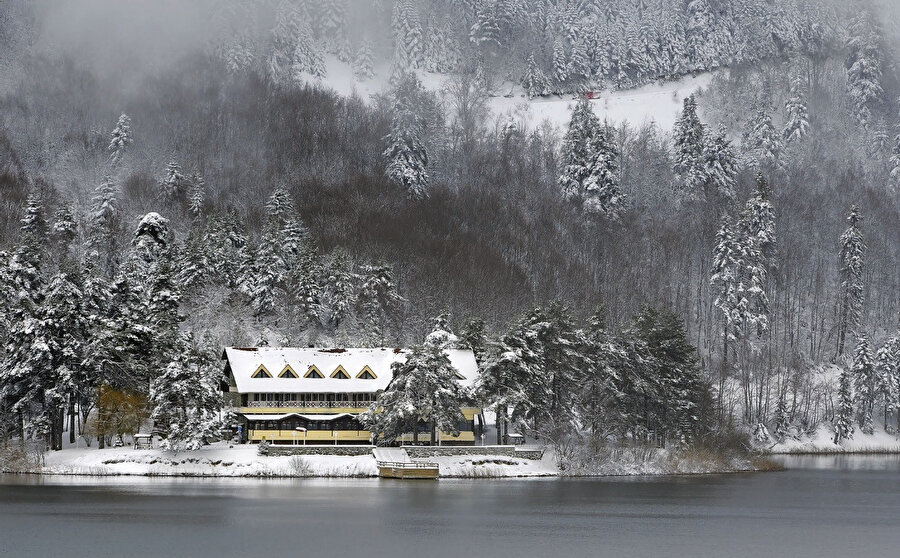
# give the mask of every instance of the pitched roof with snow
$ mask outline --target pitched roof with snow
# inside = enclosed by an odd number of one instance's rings
[[[392,377],[391,366],[393,362],[406,360],[406,353],[403,349],[383,348],[352,348],[340,349],[269,347],[248,348],[226,347],[222,358],[227,361],[226,369],[233,378],[238,392],[243,393],[372,393],[386,388]],[[473,386],[477,375],[477,366],[473,351],[466,349],[446,349],[447,354],[451,363],[457,371],[460,383],[465,386]]]

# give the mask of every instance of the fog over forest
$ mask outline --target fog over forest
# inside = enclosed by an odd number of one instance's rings
[[[357,0],[46,1],[8,0],[0,5],[0,438],[28,431],[61,436],[63,415],[88,414],[103,387],[147,396],[161,406],[160,381],[187,366],[210,393],[191,396],[213,408],[223,346],[414,346],[437,328],[476,352],[484,379],[474,397],[514,425],[559,444],[561,439],[643,440],[652,434],[678,444],[772,443],[825,431],[835,438],[900,429],[900,4],[886,0]],[[671,129],[649,122],[638,105],[632,119],[612,122],[596,114],[638,88],[680,83],[693,76],[708,80],[700,91],[673,90],[678,121]],[[542,103],[558,103],[566,117],[534,125],[521,113]],[[492,107],[511,97],[522,110],[500,113]]]

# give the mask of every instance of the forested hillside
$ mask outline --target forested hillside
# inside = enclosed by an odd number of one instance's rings
[[[164,400],[163,388],[185,374],[214,391],[218,352],[225,345],[406,345],[420,342],[436,316],[448,312],[451,326],[497,377],[560,376],[550,395],[523,382],[515,402],[485,381],[485,404],[507,403],[515,419],[538,429],[559,420],[624,438],[665,430],[680,438],[727,424],[781,438],[834,422],[842,436],[853,432],[849,425],[895,424],[900,403],[900,128],[895,16],[877,3],[749,0],[520,0],[210,2],[137,15],[111,2],[90,2],[77,24],[94,31],[116,21],[109,34],[62,33],[59,20],[75,8],[7,3],[1,8],[3,63],[16,77],[0,99],[0,337],[3,341],[2,413],[8,429],[60,422],[62,409],[89,411],[102,384]],[[674,129],[601,122],[579,91],[618,89],[720,68],[709,88],[685,99]],[[571,123],[561,129],[489,113],[487,99],[506,83],[527,97],[560,93],[572,99]],[[390,66],[391,84],[383,95],[342,97],[327,88],[327,59],[345,61],[362,80],[377,66]],[[422,85],[424,72],[443,74],[448,86],[440,93]],[[623,415],[641,400],[645,414]],[[206,406],[206,394],[197,391],[190,400]]]

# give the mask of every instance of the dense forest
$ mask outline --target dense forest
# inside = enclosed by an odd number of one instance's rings
[[[675,441],[735,428],[766,442],[833,424],[835,439],[896,424],[900,399],[900,88],[892,14],[869,2],[618,0],[609,2],[524,0],[325,2],[198,2],[208,26],[184,44],[137,35],[134,46],[116,51],[117,34],[80,41],[47,35],[55,18],[22,1],[0,6],[3,81],[0,108],[0,398],[4,432],[51,431],[58,448],[65,414],[86,416],[108,388],[142,398],[163,415],[180,407],[215,408],[219,350],[228,345],[414,345],[432,330],[434,316],[477,351],[484,373],[482,401],[537,433],[560,439],[559,430],[577,429],[610,439],[641,439],[652,431]],[[611,90],[716,69],[710,87],[685,99],[674,130],[600,121],[578,91]],[[570,123],[537,125],[489,113],[487,97],[511,90],[530,96],[564,94],[573,98]],[[340,96],[327,87],[329,59],[348,61],[363,80],[376,65],[390,66],[390,84],[375,97]],[[448,77],[440,96],[421,77],[435,71]],[[210,425],[198,419],[191,430],[208,433]],[[100,1],[92,10],[116,9]]]

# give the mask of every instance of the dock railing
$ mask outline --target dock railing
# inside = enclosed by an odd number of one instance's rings
[[[401,462],[381,461],[377,461],[377,466],[380,467],[402,469],[435,469],[439,467],[439,463],[421,462]]]

